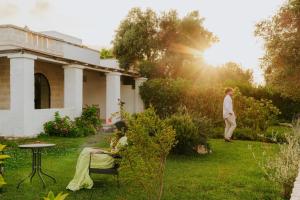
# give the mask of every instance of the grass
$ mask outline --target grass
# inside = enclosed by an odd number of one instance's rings
[[[193,156],[170,156],[167,163],[166,180],[166,184],[164,198],[166,200],[176,199],[185,200],[195,199],[212,200],[251,200],[258,199],[271,200],[280,199],[280,190],[272,183],[266,180],[253,157],[252,153],[254,152],[258,158],[262,155],[262,148],[267,150],[272,153],[276,152],[276,145],[245,141],[236,141],[233,143],[225,143],[221,140],[210,140],[213,152],[211,155]],[[57,143],[56,147],[45,152],[43,156],[43,167],[45,171],[57,178],[58,184],[52,184],[48,179],[48,188],[43,190],[41,185],[35,177],[32,185],[27,181],[18,191],[16,188],[18,181],[29,173],[31,169],[31,152],[24,150],[17,149],[17,144],[31,141],[26,140],[20,141],[0,141],[0,143],[7,143],[10,147],[6,153],[14,157],[7,162],[5,178],[8,183],[0,195],[0,200],[37,200],[44,196],[51,190],[56,193],[63,191],[70,194],[67,199],[74,200],[86,200],[90,199],[105,200],[130,200],[139,200],[144,198],[142,191],[131,183],[125,183],[121,181],[121,189],[117,188],[116,183],[113,177],[108,175],[93,175],[96,184],[92,190],[83,190],[76,192],[65,191],[65,187],[72,178],[74,174],[77,157],[81,149],[85,146],[96,146],[107,147],[108,141],[106,136],[95,136],[88,138],[40,138],[35,140]],[[252,145],[252,151],[248,148]],[[122,173],[121,176],[127,176]]]

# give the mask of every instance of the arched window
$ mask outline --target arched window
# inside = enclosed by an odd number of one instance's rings
[[[48,80],[44,75],[40,73],[36,73],[35,76],[35,109],[45,109],[50,108],[50,96],[51,98],[50,90],[50,86]]]

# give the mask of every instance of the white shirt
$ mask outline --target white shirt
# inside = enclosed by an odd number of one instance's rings
[[[223,102],[223,118],[225,119],[229,117],[231,112],[232,115],[234,115],[233,109],[233,105],[231,96],[230,95],[226,95]]]

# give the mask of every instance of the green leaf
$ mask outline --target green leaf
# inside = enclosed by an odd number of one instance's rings
[[[68,193],[64,194],[62,193],[64,192],[61,192],[56,196],[55,200],[64,200],[68,195]]]
[[[50,200],[54,200],[55,197],[53,192],[51,190],[48,194],[48,199]]]
[[[9,158],[11,157],[8,155],[0,155],[0,160],[3,160]]]
[[[6,184],[6,182],[5,182],[3,177],[2,176],[1,174],[0,177],[0,188],[4,187],[2,186]]]
[[[7,145],[4,145],[0,144],[0,151],[3,151],[6,146]]]

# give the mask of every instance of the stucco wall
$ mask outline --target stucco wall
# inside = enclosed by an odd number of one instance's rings
[[[51,94],[51,108],[63,108],[64,106],[64,71],[63,66],[50,63],[38,61],[35,61],[35,73],[41,73],[45,75],[49,81]]]
[[[0,58],[0,110],[9,110],[10,106],[10,68],[9,59],[5,58]]]
[[[83,107],[85,107],[85,105],[98,105],[100,109],[100,117],[105,120],[106,106],[106,78],[104,74],[96,71],[84,70],[83,92]]]

